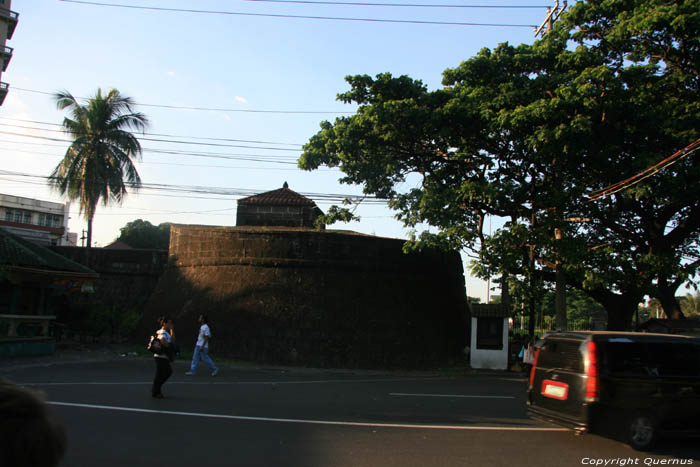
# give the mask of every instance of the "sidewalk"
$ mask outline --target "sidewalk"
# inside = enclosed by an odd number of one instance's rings
[[[365,375],[363,376],[404,375],[430,377],[451,377],[458,378],[480,376],[504,377],[518,379],[524,376],[520,373],[509,371],[485,370],[478,370],[465,367],[446,368],[430,370],[360,369],[322,368],[268,364],[230,360],[225,358],[219,358],[215,360],[222,371],[229,369],[240,371],[265,371],[283,373],[308,374]],[[2,372],[23,368],[41,367],[82,362],[89,363],[130,359],[153,359],[151,355],[146,352],[134,352],[135,345],[130,343],[118,344],[83,344],[71,342],[62,342],[57,344],[55,355],[24,357],[13,357],[0,360],[0,377]],[[177,358],[178,362],[189,361],[189,356]]]
[[[132,344],[87,344],[58,342],[56,345],[56,352],[52,355],[20,357],[11,357],[0,359],[0,371],[5,371],[19,368],[40,367],[50,366],[60,364],[80,362],[91,362],[120,359],[128,356],[127,352],[130,348],[134,348]]]

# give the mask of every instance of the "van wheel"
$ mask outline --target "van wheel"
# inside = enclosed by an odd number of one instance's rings
[[[657,438],[657,425],[655,419],[648,414],[643,413],[639,413],[632,416],[627,424],[628,440],[629,443],[634,449],[644,451],[651,449],[655,443]]]

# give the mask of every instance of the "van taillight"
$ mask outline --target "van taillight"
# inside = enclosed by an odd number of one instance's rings
[[[587,354],[586,359],[587,363],[586,372],[587,379],[586,380],[586,399],[597,399],[599,396],[599,375],[597,358],[596,347],[596,343],[590,340],[587,344]]]
[[[540,354],[541,348],[537,348],[535,354],[532,365],[530,375],[529,385],[532,387],[534,383],[535,374],[536,366],[537,368],[538,359]]]

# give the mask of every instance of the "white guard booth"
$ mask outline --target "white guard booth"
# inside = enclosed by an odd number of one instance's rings
[[[497,304],[471,304],[471,325],[470,364],[471,368],[504,370],[508,368],[508,315],[507,308]]]

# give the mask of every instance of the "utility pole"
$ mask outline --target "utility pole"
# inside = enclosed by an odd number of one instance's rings
[[[487,281],[486,300],[486,304],[490,304],[490,288],[491,284],[490,277],[490,270],[489,268]],[[492,232],[491,227],[491,216],[489,216],[489,236],[490,238]]]
[[[533,192],[532,199],[530,226],[530,243],[527,245],[529,248],[529,313],[530,319],[528,325],[528,331],[533,345],[535,341],[536,302],[534,294],[535,288],[535,256],[534,231],[536,219],[536,215],[534,202],[534,194]]]
[[[566,305],[566,281],[562,267],[562,262],[558,254],[555,263],[555,299],[556,321],[556,329],[562,331],[566,331],[568,327]],[[555,228],[555,241],[559,242],[562,238],[562,232],[560,228]]]
[[[547,14],[542,24],[538,27],[534,28],[534,36],[536,37],[541,34],[543,38],[546,33],[551,32],[553,24],[561,15],[565,10],[567,6],[567,1],[565,0],[563,1],[561,7],[559,1],[560,0],[555,0],[555,4],[553,8],[547,7]]]
[[[566,302],[566,284],[561,262],[558,254],[555,263],[555,273],[556,279],[555,283],[556,295],[555,303],[556,313],[556,327],[563,331],[567,329]],[[536,37],[541,34],[543,37],[552,30],[554,22],[558,19],[565,10],[568,2],[564,0],[560,6],[559,0],[556,0],[553,8],[548,7],[546,17],[539,27],[534,28],[534,36]],[[558,189],[561,189],[559,167],[558,168],[556,158],[554,162],[555,182]],[[562,231],[557,227],[554,232],[556,242],[562,239]]]

